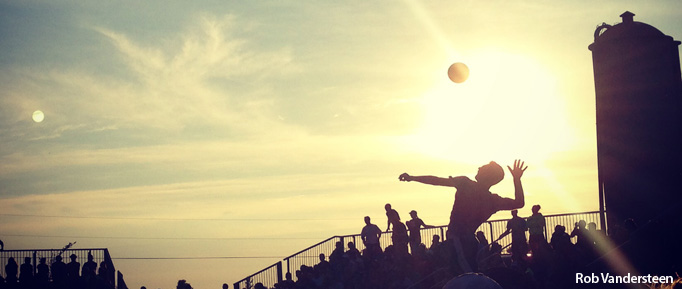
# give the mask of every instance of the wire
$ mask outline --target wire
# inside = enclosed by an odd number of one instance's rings
[[[13,217],[27,217],[50,218],[64,218],[87,219],[100,219],[123,220],[143,220],[166,221],[337,221],[356,220],[355,218],[339,219],[314,219],[292,218],[263,218],[259,219],[251,218],[161,218],[139,217],[112,217],[90,216],[76,216],[54,215],[18,214],[0,214],[0,216]]]
[[[112,236],[108,237],[94,236],[80,236],[58,235],[33,235],[11,234],[2,234],[2,236],[15,237],[24,237],[47,238],[70,238],[93,239],[120,239],[143,240],[314,240],[325,239],[323,238],[315,238],[311,237],[307,238],[301,237],[128,237]]]

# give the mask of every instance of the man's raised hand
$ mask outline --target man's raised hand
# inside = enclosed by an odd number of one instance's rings
[[[508,168],[512,176],[517,179],[520,179],[523,174],[527,168],[527,166],[523,166],[526,164],[522,161],[518,159],[514,161],[514,165],[513,168],[508,166]]]

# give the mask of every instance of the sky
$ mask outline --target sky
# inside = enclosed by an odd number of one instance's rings
[[[334,235],[358,234],[366,215],[383,228],[386,224],[384,204],[391,203],[403,216],[416,209],[427,224],[447,225],[455,189],[398,182],[398,174],[474,177],[478,167],[493,160],[505,166],[520,158],[529,166],[522,179],[527,203],[519,215],[530,215],[530,204],[541,204],[544,215],[598,210],[594,85],[589,45],[598,24],[618,24],[624,11],[634,12],[635,20],[649,24],[678,40],[682,39],[682,3],[676,0],[636,1],[412,1],[192,1],[0,1],[0,236],[7,249],[56,249],[76,240],[75,248],[108,248],[129,288],[174,288],[178,279],[185,279],[196,288],[220,288],[222,283],[231,284],[302,249]],[[471,76],[459,85],[448,80],[447,67],[456,62],[467,64]],[[490,191],[505,197],[513,197],[513,184],[508,176]],[[31,116],[40,109],[45,119],[37,123]],[[508,218],[504,211],[491,218]]]

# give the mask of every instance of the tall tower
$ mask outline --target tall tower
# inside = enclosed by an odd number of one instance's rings
[[[650,25],[632,20],[635,14],[626,12],[621,15],[622,22],[613,26],[604,24],[595,30],[594,41],[588,48],[592,51],[596,98],[596,121],[600,201],[606,210],[609,228],[613,228],[628,218],[634,219],[647,243],[661,250],[679,251],[677,244],[671,245],[663,238],[675,236],[670,231],[682,230],[679,212],[682,198],[682,82],[678,47],[681,43]],[[650,233],[661,236],[650,237]]]

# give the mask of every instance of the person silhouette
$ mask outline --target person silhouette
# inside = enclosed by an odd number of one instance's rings
[[[49,267],[46,263],[46,258],[42,256],[39,260],[39,264],[37,265],[36,280],[38,284],[38,286],[42,288],[47,286],[47,285],[49,281]]]
[[[586,225],[586,221],[582,220],[576,223],[574,228],[570,235],[570,238],[577,237],[575,245],[581,252],[585,253],[589,251],[592,247],[587,233]]]
[[[82,267],[81,274],[83,280],[86,284],[86,286],[91,286],[89,285],[95,283],[96,280],[97,262],[94,261],[94,257],[89,250],[87,258],[87,262],[84,263]]]
[[[507,222],[507,227],[506,231],[501,234],[497,240],[499,240],[511,233],[512,237],[511,252],[511,257],[513,261],[518,262],[523,261],[523,256],[527,253],[528,249],[525,233],[527,229],[526,221],[522,218],[518,216],[518,210],[515,209],[511,211],[512,218]]]
[[[314,272],[319,276],[323,276],[328,277],[332,272],[330,263],[326,260],[326,257],[324,253],[320,253],[318,257],[319,259],[319,263],[313,266]]]
[[[435,233],[432,237],[432,243],[430,248],[428,249],[434,249],[439,246],[440,246],[441,242],[440,241],[440,236],[436,234]]]
[[[489,243],[486,237],[485,238],[485,234],[483,231],[479,231],[477,232],[476,233],[476,238],[479,244],[479,247],[484,246],[488,246],[489,244]]]
[[[533,253],[536,253],[541,247],[546,245],[547,241],[545,237],[546,228],[546,224],[545,217],[539,212],[542,206],[538,205],[534,205],[532,208],[532,215],[527,218],[527,224],[529,235],[529,240],[528,240],[530,248]]]
[[[566,228],[561,225],[556,225],[553,233],[550,240],[550,244],[553,249],[561,254],[565,254],[570,251],[570,250],[573,245],[570,240],[570,236],[566,232]]]
[[[391,203],[387,203],[385,206],[386,213],[387,219],[387,227],[386,231],[388,232],[389,231],[392,224],[396,221],[400,221],[400,217],[398,213],[395,209],[392,209]]]
[[[359,262],[361,259],[361,254],[357,248],[354,242],[348,242],[347,245],[348,245],[348,249],[344,254],[344,256],[348,258],[350,261],[354,261]]]
[[[63,288],[66,286],[67,276],[67,269],[66,265],[62,260],[61,254],[55,257],[55,261],[51,265],[51,269],[52,275],[51,273],[53,283],[56,288]]]
[[[428,228],[434,228],[434,226],[428,225],[425,224],[422,219],[419,218],[417,211],[413,210],[409,213],[412,219],[406,221],[406,225],[409,232],[409,242],[410,250],[414,253],[421,242],[421,235],[420,233],[421,227]]]
[[[393,224],[393,231],[391,236],[392,244],[395,249],[396,255],[403,257],[408,255],[408,240],[409,240],[406,226],[398,219],[393,219],[392,226]]]
[[[5,272],[6,274],[5,281],[11,289],[13,287],[18,280],[17,276],[19,271],[18,270],[19,267],[14,257],[10,257],[8,260],[7,264],[5,266]]]
[[[66,265],[67,269],[67,275],[68,281],[71,287],[75,287],[79,280],[81,267],[79,262],[77,262],[77,255],[71,253],[70,257],[71,261]]]
[[[514,199],[502,197],[490,192],[490,188],[504,179],[504,169],[494,161],[480,167],[474,181],[465,176],[451,177],[445,178],[427,175],[419,176],[414,176],[404,173],[399,176],[399,180],[407,182],[415,181],[425,184],[440,186],[452,187],[456,188],[455,197],[448,227],[448,239],[451,239],[457,255],[456,259],[461,271],[468,272],[475,270],[476,262],[476,255],[478,243],[474,234],[479,226],[495,213],[501,210],[509,210],[521,208],[525,205],[525,201],[521,178],[527,167],[523,161],[515,159],[513,167],[507,166],[513,178],[514,188]]]
[[[30,288],[32,284],[34,279],[33,270],[33,266],[31,263],[31,257],[25,257],[24,259],[24,263],[20,266],[20,270],[19,281],[22,285],[22,287],[26,288]]]
[[[381,254],[380,239],[382,232],[378,226],[371,223],[371,220],[369,216],[365,216],[364,219],[366,225],[363,228],[361,232],[361,238],[365,247],[363,254],[371,258],[380,254]]]

